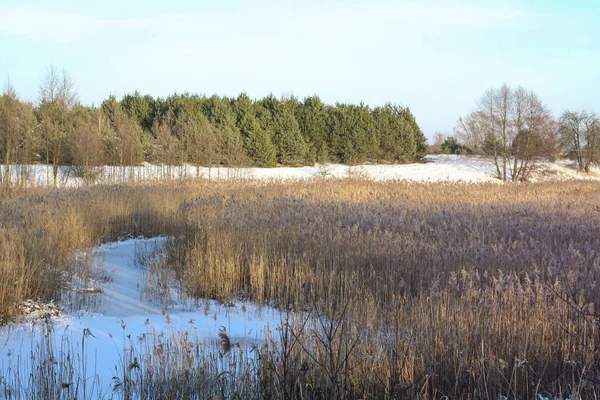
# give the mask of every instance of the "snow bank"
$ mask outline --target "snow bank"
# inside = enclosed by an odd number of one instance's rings
[[[131,167],[122,167],[106,166],[97,168],[95,183],[129,183],[155,181],[165,179],[187,179],[199,177],[217,180],[229,179],[280,180],[284,181],[309,179],[322,177],[327,178],[363,178],[378,181],[387,181],[402,180],[418,182],[497,182],[495,167],[490,158],[477,156],[441,155],[428,155],[424,163],[384,165],[368,165],[350,166],[338,164],[325,164],[301,167],[252,168],[198,168],[194,166],[172,166],[145,164],[141,166]],[[541,161],[530,179],[534,181],[563,180],[600,180],[600,168],[593,169],[592,174],[585,174],[578,171],[572,161],[565,160],[555,162]],[[18,182],[20,176],[26,176],[27,186],[44,186],[53,184],[52,166],[33,165],[29,166],[12,166],[12,182]],[[76,177],[72,168],[62,166],[58,172],[57,181],[59,186],[64,187],[81,186],[85,183],[82,178]],[[4,168],[0,165],[0,177]]]

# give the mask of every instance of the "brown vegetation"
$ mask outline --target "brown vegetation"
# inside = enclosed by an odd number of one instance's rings
[[[477,185],[386,183],[323,180],[295,184],[203,181],[156,186],[100,186],[86,189],[32,191],[0,201],[0,266],[2,271],[0,309],[5,320],[13,314],[15,302],[30,297],[51,298],[69,274],[69,255],[78,249],[128,233],[173,235],[169,250],[169,265],[191,296],[225,298],[240,295],[288,309],[305,310],[282,325],[273,338],[256,348],[254,393],[261,398],[451,398],[494,399],[504,395],[510,398],[536,398],[538,394],[587,399],[598,393],[598,286],[600,282],[600,191],[597,183],[571,183],[528,185]]]

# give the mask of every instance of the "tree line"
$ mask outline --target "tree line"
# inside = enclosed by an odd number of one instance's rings
[[[579,169],[589,173],[592,164],[600,162],[600,120],[596,114],[584,111],[566,110],[557,121],[535,92],[521,87],[514,89],[505,84],[499,88],[488,89],[477,102],[476,109],[466,116],[459,118],[455,130],[456,137],[445,138],[439,134],[434,135],[434,144],[441,152],[472,153],[484,154],[490,156],[495,167],[497,178],[503,180],[522,181],[527,179],[539,160],[546,159],[552,160],[562,155],[575,160]]]
[[[74,82],[66,71],[50,67],[42,79],[36,104],[21,101],[9,83],[0,99],[0,156],[5,166],[3,181],[8,182],[11,164],[45,163],[53,166],[54,182],[60,165],[76,165],[84,175],[100,165],[133,166],[146,162],[169,165],[224,166],[248,166],[271,167],[278,165],[301,165],[331,162],[354,164],[369,162],[407,163],[421,160],[427,152],[427,141],[409,108],[391,104],[372,108],[362,103],[327,105],[316,95],[300,100],[293,96],[282,98],[269,95],[261,99],[251,99],[245,92],[236,97],[174,94],[166,98],[156,98],[136,92],[119,99],[111,95],[97,107],[80,104]]]

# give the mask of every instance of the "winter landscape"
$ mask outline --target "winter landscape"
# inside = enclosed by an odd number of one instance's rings
[[[312,398],[345,397],[356,389],[382,397],[426,397],[431,385],[440,390],[449,375],[475,390],[524,392],[539,398],[561,398],[560,381],[582,380],[594,364],[596,288],[600,231],[598,179],[560,163],[544,163],[553,178],[537,183],[502,183],[474,168],[463,157],[434,156],[429,163],[391,166],[386,169],[410,171],[412,179],[372,180],[363,173],[344,177],[319,176],[292,180],[183,178],[124,184],[24,188],[2,197],[4,291],[1,366],[4,398]],[[453,163],[469,171],[458,182],[427,173],[441,169],[452,175]],[[565,388],[564,399],[573,394],[573,387]],[[582,392],[595,389],[580,382]]]
[[[5,81],[0,98],[0,399],[129,400],[139,399],[430,400],[580,400],[600,397],[600,84],[598,80],[600,7],[593,1],[470,2],[465,0],[386,1],[208,2],[171,1],[40,2],[0,2],[0,75]]]

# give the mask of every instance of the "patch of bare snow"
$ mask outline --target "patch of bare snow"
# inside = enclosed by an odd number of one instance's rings
[[[99,167],[97,183],[106,183],[151,182],[166,179],[187,179],[199,177],[215,180],[235,179],[268,181],[275,180],[288,181],[312,179],[321,177],[338,179],[349,178],[360,178],[378,181],[453,182],[497,182],[495,167],[490,157],[471,155],[427,155],[424,163],[402,164],[383,164],[350,166],[339,164],[319,164],[312,166],[292,167],[256,168],[195,167],[190,165],[177,166],[145,164],[140,166],[122,167],[109,166]],[[600,167],[594,166],[590,175],[577,171],[573,162],[568,160],[560,160],[556,162],[545,161],[538,163],[536,170],[531,177],[531,181],[568,180],[600,180]],[[21,168],[25,168],[29,177],[27,181],[29,186],[44,186],[52,184],[52,167],[43,165],[12,166],[12,181],[17,182]],[[74,177],[70,167],[59,167],[58,185],[62,187],[82,186],[85,182],[80,178]],[[4,167],[0,165],[0,174]]]
[[[586,173],[578,169],[576,163],[571,160],[558,160],[554,162],[542,161],[537,164],[531,174],[530,181],[535,182],[562,181],[579,180],[596,181],[600,181],[600,170],[596,167],[592,166],[590,173]]]
[[[199,343],[203,343],[216,353],[218,349],[217,341],[219,332],[224,329],[231,339],[241,344],[240,351],[250,352],[251,344],[262,339],[282,322],[281,311],[267,307],[259,307],[251,303],[223,304],[211,299],[193,303],[175,300],[167,305],[158,304],[145,294],[145,273],[134,260],[145,252],[160,257],[160,246],[167,238],[160,237],[148,239],[132,239],[103,245],[90,252],[95,266],[103,269],[103,273],[111,277],[101,285],[101,291],[94,291],[84,296],[95,296],[92,309],[82,312],[73,310],[54,318],[34,319],[0,328],[0,376],[3,384],[11,387],[20,397],[29,398],[33,395],[30,388],[21,386],[13,374],[27,378],[39,362],[33,356],[49,346],[56,356],[69,353],[75,365],[80,367],[76,379],[90,381],[83,398],[103,398],[111,393],[114,376],[122,374],[124,357],[134,351],[150,351],[153,345],[142,345],[141,338],[176,337],[183,335]],[[80,349],[85,342],[85,353]]]

